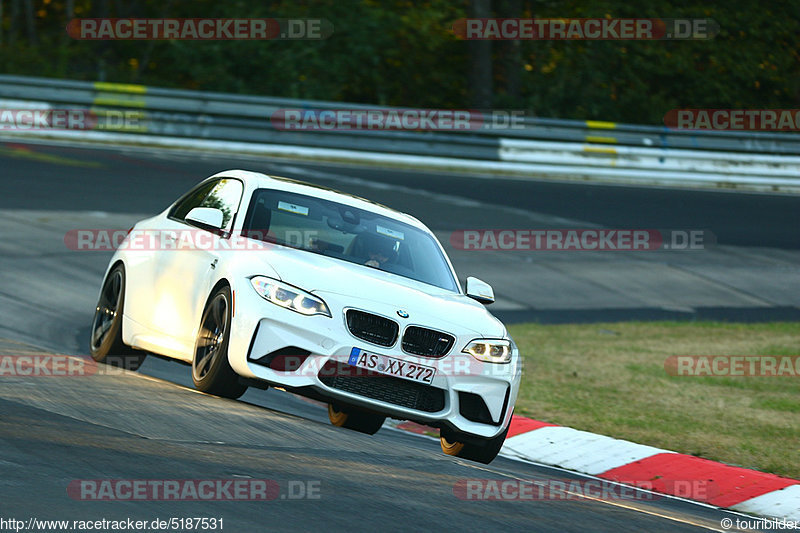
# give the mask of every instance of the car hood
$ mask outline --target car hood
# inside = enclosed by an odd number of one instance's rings
[[[392,314],[399,310],[407,311],[411,323],[441,328],[453,332],[469,330],[483,337],[496,338],[505,336],[506,330],[503,324],[486,310],[483,305],[462,294],[451,292],[434,286],[368,267],[308,252],[289,249],[271,249],[263,260],[283,281],[319,295],[327,300],[326,295],[331,295],[344,306],[363,307],[379,312],[386,307],[393,308]],[[373,302],[377,307],[368,305]]]

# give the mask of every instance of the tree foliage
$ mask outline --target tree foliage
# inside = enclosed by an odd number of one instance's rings
[[[471,68],[468,43],[453,36],[452,21],[469,15],[470,0],[350,0],[282,1],[234,0],[227,3],[207,0],[12,0],[3,3],[0,60],[3,72],[10,73],[264,95],[415,107],[466,108],[473,101],[468,81]],[[800,93],[800,4],[793,1],[763,3],[735,1],[593,1],[566,0],[524,1],[493,0],[494,16],[508,16],[508,6],[514,6],[520,17],[625,17],[650,18],[713,17],[722,29],[714,39],[690,41],[523,41],[516,48],[495,40],[492,44],[492,105],[496,108],[522,109],[539,116],[659,124],[667,110],[680,107],[749,108],[796,108]],[[71,17],[227,17],[322,18],[332,22],[335,31],[329,39],[314,41],[75,41],[63,29]]]

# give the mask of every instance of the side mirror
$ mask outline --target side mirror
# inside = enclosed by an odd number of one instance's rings
[[[466,295],[485,305],[493,303],[495,299],[492,287],[487,283],[475,277],[467,277],[466,282]]]
[[[211,229],[218,230],[222,228],[223,218],[223,213],[220,209],[207,207],[194,207],[185,217],[185,221],[191,223],[198,225],[206,229]]]

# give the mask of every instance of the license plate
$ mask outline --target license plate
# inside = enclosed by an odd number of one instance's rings
[[[348,364],[386,375],[402,378],[408,380],[422,383],[431,384],[436,371],[435,368],[408,361],[370,352],[354,347],[351,351]]]

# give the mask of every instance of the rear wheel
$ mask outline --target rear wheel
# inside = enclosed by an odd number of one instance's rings
[[[334,426],[346,428],[370,435],[375,434],[382,426],[387,417],[365,411],[349,406],[343,406],[337,403],[328,403],[328,409],[329,419]]]
[[[240,397],[247,390],[247,386],[239,383],[239,377],[231,367],[228,361],[228,347],[230,334],[231,314],[231,292],[229,287],[223,286],[213,293],[207,304],[203,313],[196,341],[192,367],[192,376],[195,387],[199,390],[210,394],[233,399]]]
[[[491,463],[499,453],[507,436],[508,431],[507,427],[500,435],[490,439],[483,439],[481,443],[469,442],[459,442],[459,436],[443,428],[440,434],[440,444],[443,452],[447,455],[454,456],[485,464]]]
[[[118,264],[108,274],[103,284],[91,327],[90,352],[94,360],[110,365],[132,370],[137,370],[146,357],[145,353],[135,350],[123,343],[122,336],[122,325],[125,291],[125,270],[123,264]]]

